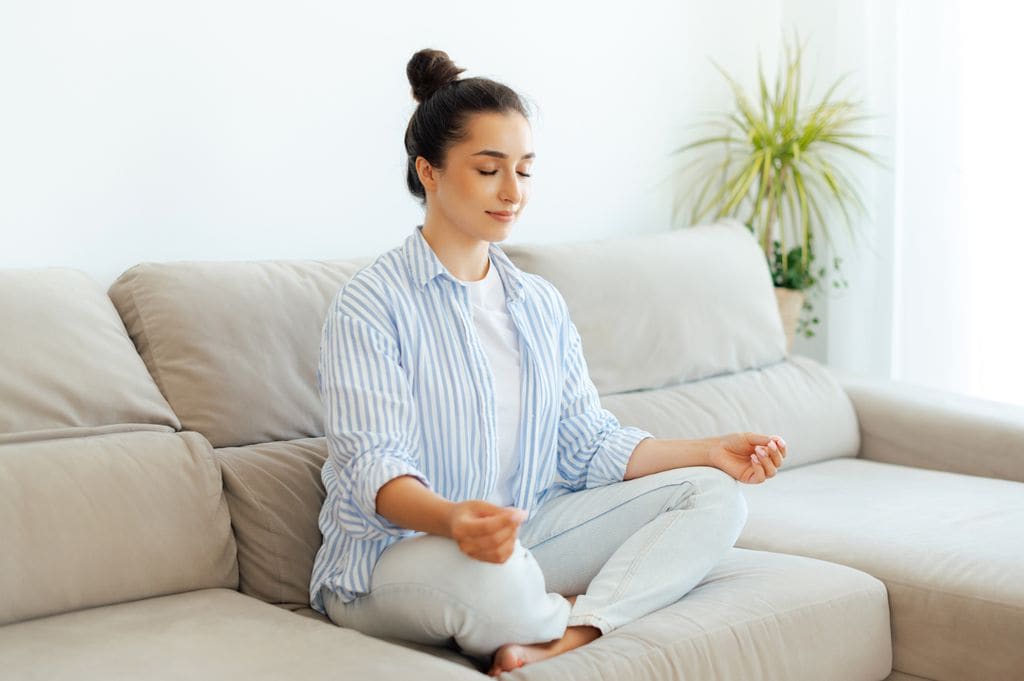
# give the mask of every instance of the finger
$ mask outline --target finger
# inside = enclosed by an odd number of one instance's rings
[[[782,464],[783,454],[781,448],[779,448],[777,444],[774,440],[768,444],[768,453],[772,462],[776,468],[780,467]]]
[[[514,537],[510,537],[503,542],[493,547],[483,548],[478,546],[471,549],[470,554],[477,559],[488,562],[497,563],[503,563],[511,556],[514,551],[516,541]]]
[[[785,440],[781,436],[775,435],[770,436],[754,433],[746,433],[747,439],[750,444],[754,446],[767,446],[774,440],[783,450],[786,446]]]
[[[479,537],[474,540],[477,545],[483,550],[493,550],[498,548],[509,541],[513,541],[518,531],[518,525],[512,525],[506,528],[503,528],[489,535]]]
[[[751,484],[757,484],[765,481],[764,469],[759,459],[755,454],[751,454],[750,457],[752,462],[753,474],[748,482]]]
[[[747,433],[747,438],[749,443],[755,446],[765,446],[772,440],[772,436],[755,433]]]
[[[493,561],[500,563],[504,562],[514,553],[516,542],[515,537],[511,537],[492,550]]]
[[[787,446],[785,441],[782,437],[778,436],[773,436],[773,440],[777,445],[783,458],[785,457],[787,450]]]
[[[756,452],[760,459],[760,462],[763,467],[766,477],[770,478],[775,476],[777,469],[770,457],[768,448],[764,447],[758,447]]]
[[[518,509],[503,510],[488,516],[469,518],[466,533],[468,536],[477,537],[490,535],[507,527],[517,527],[521,522],[521,514]]]

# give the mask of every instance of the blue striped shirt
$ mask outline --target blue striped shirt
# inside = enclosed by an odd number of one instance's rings
[[[421,234],[421,225],[401,245],[385,253],[353,276],[335,296],[324,321],[316,378],[323,405],[328,457],[320,473],[327,493],[318,521],[324,539],[315,559],[310,586],[311,607],[324,613],[320,589],[325,586],[347,601],[369,591],[371,573],[380,555],[390,544],[423,533],[400,527],[376,512],[376,493],[383,484],[400,475],[413,475],[436,493],[453,502],[487,498],[496,483],[499,471],[493,376],[473,324],[468,288],[449,273]],[[519,270],[496,244],[489,245],[489,256],[503,282],[509,312],[521,338],[522,383],[518,478],[513,483],[515,506],[532,513],[548,500],[568,493],[621,481],[634,446],[652,434],[634,427],[622,427],[612,413],[602,408],[582,352],[580,337],[559,291],[542,277]]]

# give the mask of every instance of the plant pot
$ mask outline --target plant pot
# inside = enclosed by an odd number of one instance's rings
[[[805,295],[802,291],[781,287],[774,288],[781,319],[787,342],[787,354],[791,353],[796,328],[804,300]]]

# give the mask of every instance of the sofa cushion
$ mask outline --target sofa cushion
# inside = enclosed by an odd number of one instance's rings
[[[231,590],[211,589],[126,603],[34,620],[0,628],[0,665],[4,678],[88,681],[123,679],[214,681],[229,679],[263,680],[300,679],[307,681],[346,679],[417,679],[441,681],[484,678],[476,670],[334,625],[287,612]]]
[[[512,681],[561,681],[565,679],[628,681],[675,679],[710,681],[733,681],[741,679],[784,679],[788,681],[860,681],[885,678],[892,666],[888,607],[884,585],[872,576],[847,567],[797,556],[732,548],[695,588],[671,605],[640,618],[570,652],[501,676]]]
[[[471,669],[482,669],[481,659],[463,654],[453,639],[447,646],[430,645],[392,637],[378,637],[382,640],[414,650],[422,652],[451,661]],[[325,615],[308,607],[303,607],[291,610],[294,614],[325,623],[331,623],[330,619]]]
[[[782,436],[787,444],[787,458],[780,474],[802,465],[832,458],[857,456],[860,442],[857,418],[849,399],[827,367],[810,358],[794,355],[782,361],[765,367],[705,379],[667,388],[605,396],[601,403],[623,423],[639,427],[661,438],[690,439],[746,431]]]
[[[4,322],[3,341],[0,345],[0,443],[16,439],[20,441],[60,436],[62,429],[78,429],[77,434],[87,434],[90,428],[101,428],[121,424],[145,424],[161,426],[168,432],[181,426],[147,372],[115,310],[102,288],[81,271],[64,268],[0,270],[0,319]]]
[[[322,415],[315,375],[321,331],[329,302],[353,274],[370,260],[366,258],[335,262],[300,261],[144,263],[125,271],[108,291],[149,371],[186,429],[203,433],[215,447],[323,436]]]
[[[830,367],[830,371],[839,381],[854,407],[861,432],[861,458],[916,467],[1024,482],[1024,405],[998,401],[912,383],[872,377]],[[970,456],[962,456],[965,450],[970,450]]]
[[[777,476],[765,484],[743,487],[749,510],[748,522],[736,546],[804,555],[856,567],[885,582],[891,603],[894,644],[894,669],[931,679],[1018,679],[1024,663],[1024,584],[1019,577],[1024,573],[1024,483],[920,469],[859,459],[839,459],[806,466]]]
[[[295,609],[309,606],[310,579],[315,555],[322,541],[318,520],[325,493],[320,472],[327,455],[326,439],[319,438],[214,450],[221,467],[232,524],[238,547],[240,590],[263,601]]]
[[[132,432],[0,446],[0,600],[0,624],[77,609],[210,587],[238,587],[236,553],[219,471],[208,443],[197,433]]]
[[[786,341],[765,256],[751,232],[736,220],[655,234],[556,244],[502,246],[519,269],[538,274],[553,283],[562,294],[581,337],[590,375],[601,395],[643,389],[650,389],[776,363],[786,355]]]

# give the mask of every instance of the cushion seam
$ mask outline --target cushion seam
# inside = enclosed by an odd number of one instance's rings
[[[930,588],[894,579],[882,577],[877,577],[887,585],[891,583],[906,588],[925,593],[943,595],[986,604],[992,606],[999,606],[1006,609],[1014,611],[1024,611],[1024,606],[1020,606],[998,601],[996,601],[974,595],[962,594],[935,588]]]

